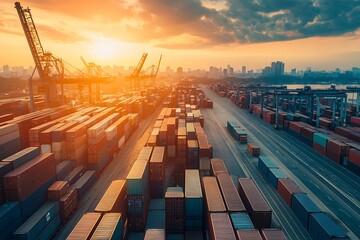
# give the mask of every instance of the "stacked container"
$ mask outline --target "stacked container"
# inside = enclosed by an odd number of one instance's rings
[[[166,232],[169,233],[183,233],[184,231],[184,210],[185,206],[184,195],[183,189],[180,187],[169,187],[165,195],[165,218]]]
[[[198,231],[202,230],[203,224],[202,225],[203,219],[203,198],[201,186],[200,181],[199,171],[194,169],[194,170],[187,169],[185,172],[185,231]]]
[[[151,156],[152,148],[150,147],[144,147],[138,157],[130,171],[126,179],[126,186],[128,198],[128,226],[130,231],[144,231],[145,226],[146,222],[147,212],[150,200],[149,187],[149,160]]]
[[[238,178],[238,188],[239,194],[244,204],[255,227],[256,228],[271,228],[271,217],[272,211],[270,207],[267,202],[258,189],[252,179],[242,178]]]
[[[165,173],[165,166],[164,162],[165,156],[165,147],[163,146],[158,146],[154,147],[152,155],[150,159],[150,187],[151,197],[154,198],[162,198],[164,194],[163,188]]]

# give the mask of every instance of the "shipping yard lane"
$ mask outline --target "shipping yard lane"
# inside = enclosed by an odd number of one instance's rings
[[[64,225],[55,238],[60,240],[65,239],[70,233],[84,213],[93,211],[103,195],[113,180],[121,179],[125,180],[142,147],[146,144],[148,137],[150,136],[151,130],[162,107],[159,107],[153,114],[140,122],[139,126],[115,157],[104,170],[94,185],[79,203],[79,206],[76,213],[66,225]]]
[[[261,150],[261,154],[270,156],[279,167],[302,188],[307,192],[323,211],[328,213],[343,224],[348,230],[349,236],[356,240],[360,235],[360,206],[359,202],[360,196],[360,178],[341,166],[334,163],[325,157],[317,153],[312,149],[284,131],[275,131],[273,127],[254,115],[250,114],[245,109],[240,109],[228,99],[220,97],[216,93],[209,89],[203,89],[206,95],[214,101],[214,114],[219,120],[222,126],[225,126],[227,120],[236,120],[248,131],[248,141],[260,144]]]

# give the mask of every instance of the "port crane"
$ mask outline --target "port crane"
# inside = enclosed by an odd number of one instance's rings
[[[147,79],[151,79],[153,85],[157,84],[156,83],[156,77],[158,73],[162,58],[161,54],[157,65],[152,65],[144,70],[142,70],[148,54],[144,52],[141,58],[133,72],[127,79],[131,81],[131,87],[135,89],[140,89],[140,82]],[[146,73],[150,72],[150,74]]]
[[[29,80],[30,101],[31,111],[34,110],[33,106],[32,85],[36,84],[40,85],[45,94],[46,106],[55,106],[60,104],[60,97],[57,92],[57,85],[61,84],[61,103],[64,104],[64,93],[63,84],[86,84],[90,86],[91,84],[108,83],[111,81],[110,76],[89,76],[88,74],[82,73],[78,76],[65,75],[65,70],[67,70],[64,65],[65,61],[60,58],[55,56],[50,52],[44,50],[33,19],[30,8],[23,8],[19,2],[15,2],[15,6],[25,35],[35,64],[35,69]],[[32,78],[36,69],[40,77],[40,81],[34,82]]]

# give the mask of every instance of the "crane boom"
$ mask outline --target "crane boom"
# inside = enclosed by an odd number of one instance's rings
[[[35,63],[36,67],[41,78],[47,75],[44,71],[44,68],[41,61],[44,57],[44,51],[38,34],[32,17],[31,12],[29,8],[23,9],[23,8],[20,3],[21,2],[15,2],[15,7],[18,13],[20,20],[22,26],[29,46]]]

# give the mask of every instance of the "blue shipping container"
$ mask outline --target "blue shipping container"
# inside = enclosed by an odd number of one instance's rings
[[[85,172],[85,168],[82,166],[80,165],[76,167],[64,178],[64,180],[69,182],[69,185],[73,185],[83,174]]]
[[[13,169],[17,168],[22,165],[35,158],[39,156],[40,154],[40,148],[38,147],[28,147],[12,155],[7,158],[2,160],[4,162],[9,162],[12,164],[13,168]]]
[[[276,189],[277,189],[278,182],[278,178],[279,179],[287,178],[286,174],[280,169],[274,168],[270,168],[268,174],[268,179],[271,185]]]
[[[59,202],[52,201],[54,202],[47,202],[41,207],[25,222],[13,233],[13,239],[15,240],[26,239],[35,239],[46,227],[59,213]]]
[[[329,136],[319,133],[314,133],[313,136],[313,142],[318,144],[325,148],[326,148],[327,144],[327,140],[331,139],[330,138]]]
[[[239,212],[237,213],[230,213],[230,217],[234,228],[235,230],[248,229],[254,229],[254,227],[252,222],[248,214],[244,212]]]
[[[18,202],[8,202],[3,205],[0,206],[0,225],[1,239],[8,240],[12,239],[12,233],[22,224],[21,213],[20,203]]]
[[[146,229],[165,229],[165,210],[149,210],[148,212],[146,224]]]
[[[46,227],[41,233],[38,237],[37,240],[46,240],[51,239],[51,238],[59,227],[60,227],[61,221],[60,215],[57,215]]]
[[[306,229],[308,229],[310,216],[313,213],[320,213],[321,211],[315,203],[309,198],[307,194],[299,193],[298,194],[294,194],[292,198],[292,202],[291,207],[293,211],[299,220]]]
[[[61,181],[65,179],[67,175],[71,172],[76,164],[74,161],[62,161],[56,166],[56,170],[57,180],[59,180]]]
[[[340,229],[338,225],[331,220],[325,213],[313,213],[315,214],[311,214],[309,225],[309,233],[313,240],[323,240],[342,239],[349,239],[346,235],[343,230]]]
[[[56,181],[56,177],[52,178],[48,182],[41,186],[25,199],[19,203],[21,204],[22,217],[23,223],[46,202],[47,198],[47,191],[50,186]]]
[[[77,191],[79,198],[83,197],[86,193],[92,186],[96,181],[97,178],[96,175],[95,171],[89,171],[85,172],[73,186]]]
[[[149,185],[149,166],[148,161],[142,160],[136,160],[134,164],[129,173],[126,179],[126,182],[127,194],[135,195],[139,194],[144,195],[147,193]]]
[[[268,172],[270,168],[278,168],[276,164],[267,156],[259,156],[258,159],[258,166],[260,170],[264,176],[268,176]]]

